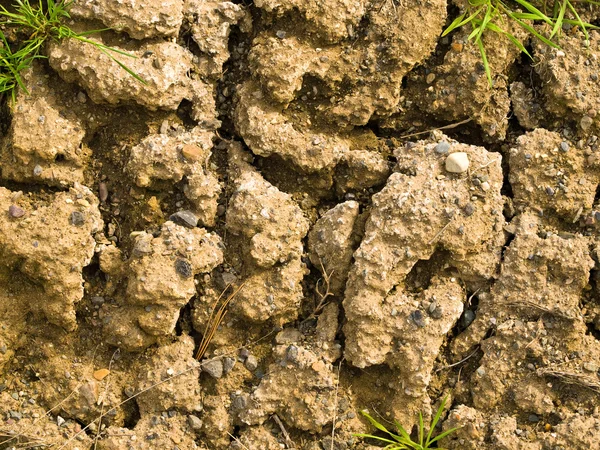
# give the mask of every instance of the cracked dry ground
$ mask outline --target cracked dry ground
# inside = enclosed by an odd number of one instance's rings
[[[374,449],[354,434],[374,432],[359,412],[366,408],[385,425],[395,419],[410,429],[421,411],[427,421],[445,396],[449,397],[437,432],[460,427],[439,444],[447,449],[593,449],[600,439],[600,144],[599,33],[591,33],[589,44],[575,28],[563,36],[560,51],[518,36],[534,56],[531,62],[496,35],[487,52],[495,85],[490,89],[477,49],[462,30],[439,38],[462,4],[437,0],[256,0],[252,3],[205,0],[119,1],[77,0],[72,9],[74,29],[118,28],[91,37],[137,56],[126,63],[148,82],[141,85],[95,48],[77,41],[53,42],[25,77],[29,95],[19,92],[15,103],[4,101],[0,111],[0,448],[100,449]],[[200,362],[194,358],[221,292],[241,286]],[[600,10],[593,5],[585,18],[600,19]]]

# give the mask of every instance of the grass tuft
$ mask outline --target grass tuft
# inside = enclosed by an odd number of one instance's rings
[[[15,0],[14,13],[0,5],[0,26],[5,29],[12,28],[21,33],[27,33],[28,37],[17,47],[11,45],[6,36],[0,28],[0,98],[6,94],[10,94],[14,102],[16,95],[17,87],[28,93],[21,75],[23,71],[31,67],[34,60],[46,57],[41,53],[45,43],[50,40],[59,41],[66,39],[76,39],[82,42],[92,45],[113,60],[130,75],[140,82],[146,84],[143,79],[115,57],[116,54],[132,58],[136,56],[89,39],[85,36],[106,30],[96,30],[80,33],[75,32],[63,22],[71,18],[69,12],[72,5],[72,1],[39,0],[38,4],[33,6],[30,0]]]
[[[547,45],[559,49],[558,41],[563,25],[567,24],[581,28],[587,40],[589,40],[588,29],[599,29],[594,25],[582,21],[571,0],[555,0],[552,16],[547,15],[526,0],[469,0],[466,11],[460,15],[444,30],[442,37],[457,29],[467,25],[472,26],[472,31],[467,38],[478,46],[490,88],[493,84],[491,72],[483,40],[484,35],[491,32],[507,37],[520,51],[531,58],[530,54],[519,40],[507,30],[506,21],[510,20],[527,32],[530,36],[535,37]],[[536,22],[546,24],[551,27],[551,32],[547,38],[531,25]],[[597,4],[591,0],[583,0],[584,3]],[[567,13],[573,18],[567,18]]]
[[[398,431],[398,434],[392,432],[365,411],[360,411],[375,428],[387,434],[388,437],[382,437],[369,434],[354,434],[358,437],[374,439],[382,443],[386,444],[385,449],[394,450],[422,450],[434,448],[441,449],[435,444],[441,439],[456,431],[459,428],[452,428],[436,436],[433,435],[434,429],[442,415],[447,399],[447,395],[442,401],[436,413],[429,426],[428,432],[425,436],[425,430],[422,413],[419,413],[418,438],[418,442],[413,441],[408,432],[396,421],[394,422]],[[437,447],[432,447],[434,443]]]

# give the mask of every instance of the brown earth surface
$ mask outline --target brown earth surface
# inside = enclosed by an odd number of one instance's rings
[[[479,53],[464,29],[441,38],[442,30],[457,16],[463,3],[438,0],[262,0],[229,2],[217,0],[75,0],[70,25],[77,30],[113,28],[90,37],[136,56],[123,61],[147,82],[142,85],[96,48],[78,41],[51,42],[25,78],[29,94],[19,91],[15,103],[5,98],[0,107],[0,449],[43,448],[76,450],[165,449],[373,449],[375,442],[354,436],[375,431],[359,412],[366,410],[388,427],[396,420],[415,433],[420,411],[428,422],[445,396],[448,400],[436,432],[460,427],[439,444],[448,449],[553,450],[599,448],[600,428],[600,33],[591,32],[589,42],[577,28],[564,29],[560,51],[514,31],[533,56],[531,61],[498,35],[485,37],[494,84],[490,88]],[[216,304],[238,287],[223,321],[211,337]],[[195,358],[203,338],[213,337],[200,361]],[[584,18],[595,23],[600,9],[591,5]]]

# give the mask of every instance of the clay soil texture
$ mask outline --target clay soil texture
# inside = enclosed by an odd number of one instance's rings
[[[445,396],[448,400],[435,434],[459,427],[438,445],[447,449],[568,450],[598,448],[600,437],[600,33],[564,26],[558,50],[514,31],[533,59],[496,33],[485,37],[493,86],[488,81],[477,46],[468,40],[468,27],[440,37],[466,4],[441,0],[138,0],[78,0],[72,5],[70,26],[79,31],[108,29],[89,38],[136,56],[120,58],[147,83],[138,82],[95,47],[77,40],[49,41],[40,59],[23,75],[28,91],[4,98],[0,107],[0,449],[136,450],[141,449],[286,449],[317,450],[374,449],[377,443],[354,435],[377,432],[360,413],[364,409],[390,429],[395,419],[416,436],[419,411],[427,424]],[[237,290],[213,336],[215,309]],[[600,19],[600,7],[586,4],[583,18],[593,24]],[[195,359],[203,339],[212,338],[204,354]],[[22,35],[6,34],[15,46]]]

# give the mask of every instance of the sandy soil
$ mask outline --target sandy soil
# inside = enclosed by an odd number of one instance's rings
[[[0,106],[0,449],[37,448],[93,450],[150,449],[373,449],[375,443],[354,436],[375,431],[359,412],[366,409],[385,425],[397,420],[413,432],[420,411],[428,422],[445,396],[449,399],[436,432],[460,427],[439,445],[449,449],[549,450],[597,448],[600,431],[600,121],[600,34],[592,32],[588,43],[577,29],[565,30],[559,51],[515,32],[533,56],[533,62],[497,36],[488,42],[494,87],[489,86],[477,47],[467,40],[468,30],[439,37],[462,5],[436,0],[256,0],[247,3],[212,0],[77,0],[71,10],[75,30],[114,28],[91,37],[137,56],[125,62],[148,83],[142,85],[95,48],[77,41],[52,42],[25,78],[29,92]],[[210,331],[218,304],[239,287],[213,337]],[[591,6],[585,18],[596,22],[599,9]],[[211,337],[205,353],[197,360],[198,349]]]

